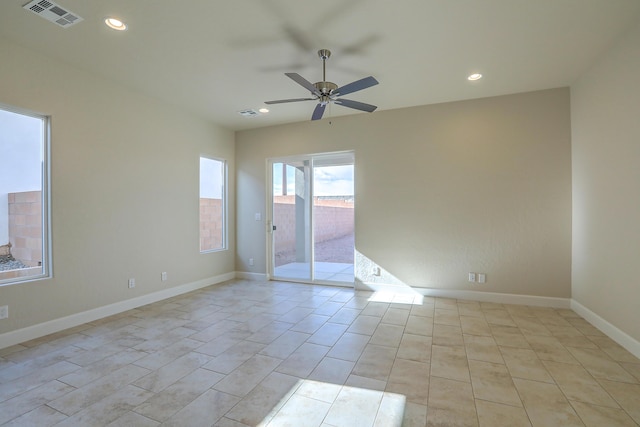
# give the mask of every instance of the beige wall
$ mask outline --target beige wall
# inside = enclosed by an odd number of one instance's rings
[[[266,273],[266,237],[264,221],[255,221],[254,214],[261,211],[266,218],[266,158],[271,157],[349,150],[356,150],[356,247],[360,254],[358,276],[363,280],[376,280],[364,266],[370,259],[389,273],[382,278],[412,286],[560,297],[570,297],[571,235],[571,191],[569,98],[567,88],[366,114],[238,132],[234,155],[234,134],[184,112],[0,39],[0,57],[13,59],[0,62],[0,102],[52,115],[52,211],[54,279],[0,287],[0,301],[10,306],[10,318],[0,322],[0,334],[174,286],[234,271]],[[198,156],[224,157],[229,163],[229,251],[198,254]],[[488,283],[474,286],[465,280],[469,271],[487,273]],[[136,277],[136,289],[127,289],[127,278]],[[161,271],[168,271],[170,282],[160,282]]]
[[[51,159],[53,265],[54,279],[0,287],[0,303],[9,306],[10,318],[0,321],[0,334],[157,291],[234,271],[234,133],[165,104],[20,47],[0,37],[0,103],[51,115],[52,130]],[[229,168],[229,210],[230,250],[200,255],[198,230],[199,192],[199,155],[228,159]],[[127,280],[130,276],[136,278],[136,288],[128,289]],[[160,274],[168,271],[168,282],[160,282]]]
[[[356,274],[362,280],[376,280],[367,266],[370,260],[386,271],[384,280],[420,287],[472,290],[570,298],[571,281],[571,172],[569,90],[565,88],[521,94],[380,112],[238,132],[236,136],[237,201],[237,270],[265,274],[266,235],[264,222],[254,221],[254,213],[266,211],[266,158],[303,154],[348,150],[355,150],[355,192],[356,249],[360,254]],[[487,284],[474,285],[467,282],[468,271],[487,273]],[[255,266],[248,266],[249,258],[255,258]]]
[[[587,73],[571,88],[573,177],[573,230],[572,295],[575,300],[636,340],[640,340],[640,276],[637,269],[640,251],[640,86],[637,81],[640,68],[640,24],[628,33]]]

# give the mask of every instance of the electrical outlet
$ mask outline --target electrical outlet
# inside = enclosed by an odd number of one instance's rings
[[[476,280],[476,274],[471,272],[468,275],[468,281],[471,282],[475,282]]]
[[[479,273],[478,276],[478,283],[486,283],[486,274],[483,273]]]
[[[135,286],[135,278],[130,278],[128,281],[128,287],[130,288],[134,288]]]
[[[0,319],[4,319],[8,318],[9,314],[8,313],[8,306],[6,305],[2,306],[0,306]]]
[[[249,265],[252,266],[254,265],[254,260],[255,259],[251,258],[249,260]]]
[[[161,275],[161,280],[163,281],[167,281],[168,279],[167,272],[162,272]]]

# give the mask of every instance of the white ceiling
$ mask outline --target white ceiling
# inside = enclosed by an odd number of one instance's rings
[[[377,105],[377,111],[565,86],[572,84],[640,15],[640,0],[326,0],[322,1],[286,0],[56,0],[58,4],[81,16],[85,20],[65,30],[21,8],[28,0],[0,0],[0,35],[17,43],[155,97],[166,100],[231,129],[238,130],[308,120],[315,106],[313,102],[272,105],[268,114],[249,118],[239,115],[238,110],[262,108],[267,100],[307,97],[310,93],[285,76],[284,72],[297,72],[311,82],[322,80],[322,65],[316,50],[326,48],[333,52],[327,63],[327,79],[341,86],[372,74],[381,84],[347,96],[351,99]],[[114,32],[102,23],[106,16],[117,16],[129,25],[127,32]],[[325,117],[349,114],[369,114],[334,105],[325,112]],[[472,83],[465,79],[472,72],[481,72],[485,78]]]

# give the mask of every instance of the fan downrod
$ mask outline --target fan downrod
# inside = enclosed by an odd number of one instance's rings
[[[327,103],[331,101],[330,94],[339,87],[334,83],[326,81],[326,61],[331,55],[331,51],[328,49],[321,49],[317,52],[319,57],[323,63],[323,80],[314,84],[314,85],[321,95],[320,94],[319,100],[323,103]]]

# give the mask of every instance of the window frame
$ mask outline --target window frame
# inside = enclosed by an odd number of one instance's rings
[[[202,154],[199,157],[199,202],[201,199],[200,194],[202,190],[202,169],[201,167],[202,159],[216,161],[222,163],[221,192],[221,217],[222,215],[221,221],[222,225],[221,230],[221,247],[208,249],[202,249],[201,222],[201,213],[199,209],[199,229],[198,233],[199,247],[200,254],[204,254],[229,250],[228,239],[228,163],[226,159],[219,157]]]
[[[52,247],[51,228],[51,178],[50,174],[51,166],[51,116],[39,113],[29,110],[0,103],[0,109],[4,111],[41,120],[42,124],[42,138],[40,147],[42,151],[41,178],[41,213],[42,217],[41,221],[42,251],[42,269],[41,273],[27,276],[3,279],[0,279],[0,287],[41,280],[53,279]]]

